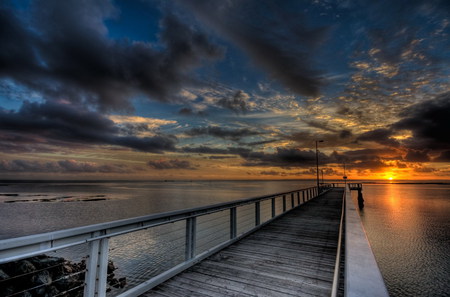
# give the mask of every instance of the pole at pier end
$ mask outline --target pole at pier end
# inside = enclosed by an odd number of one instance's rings
[[[318,151],[318,143],[321,142],[325,142],[322,140],[317,140],[315,141],[316,151],[316,168],[317,190],[317,194],[320,194],[319,175],[319,168]]]
[[[344,176],[343,176],[345,187],[346,187],[347,180],[346,171],[345,163],[343,163],[344,172]]]

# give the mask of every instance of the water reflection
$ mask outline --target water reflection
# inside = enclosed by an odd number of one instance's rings
[[[370,242],[377,260],[390,292],[391,296],[448,296],[450,289],[448,278],[450,274],[450,257],[447,253],[450,249],[450,185],[416,185],[384,184],[382,185],[364,185],[365,208],[361,215]]]

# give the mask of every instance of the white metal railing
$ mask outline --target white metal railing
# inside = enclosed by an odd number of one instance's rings
[[[136,296],[141,294],[216,252],[240,239],[281,215],[319,195],[335,185],[325,185],[319,189],[314,187],[287,192],[206,206],[139,217],[58,231],[15,238],[0,240],[0,264],[11,262],[71,247],[88,244],[89,250],[86,261],[84,285],[84,296],[106,296],[110,240],[115,237],[181,221],[185,221],[184,242],[184,261],[165,271],[123,292],[119,296]],[[198,219],[202,217],[224,211],[229,211],[229,238],[216,243],[211,247],[207,245],[203,249],[198,249],[199,240]],[[244,212],[244,207],[254,213],[245,217],[239,214]],[[241,221],[245,221],[248,226],[242,226]],[[253,220],[250,224],[248,217]]]

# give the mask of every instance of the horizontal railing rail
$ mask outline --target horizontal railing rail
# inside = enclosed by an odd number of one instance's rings
[[[319,188],[315,187],[239,200],[183,210],[174,211],[86,226],[64,230],[9,239],[0,240],[0,264],[7,263],[75,246],[88,244],[89,250],[85,263],[84,296],[106,296],[109,258],[109,240],[118,236],[173,223],[185,221],[184,240],[185,258],[183,262],[120,294],[120,296],[135,296],[139,295],[221,249],[229,245],[294,208],[325,192],[332,187],[340,186],[340,184],[323,185]],[[204,250],[198,251],[197,243],[198,229],[198,219],[201,217],[229,210],[228,227],[228,239]],[[239,225],[241,218],[238,214],[241,209],[248,205],[254,205],[252,216],[254,216],[253,227],[246,229]],[[262,203],[268,204],[270,211],[267,218],[263,219]],[[269,200],[270,204],[264,202]]]

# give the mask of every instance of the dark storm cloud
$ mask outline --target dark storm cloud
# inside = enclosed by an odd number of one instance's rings
[[[354,138],[353,134],[350,130],[337,128],[332,132],[327,128],[325,133],[315,133],[311,131],[301,131],[297,132],[287,135],[282,135],[281,137],[288,140],[295,141],[299,146],[306,147],[315,147],[315,140],[324,140],[324,142],[319,144],[319,148],[324,147],[332,148],[337,146],[346,145],[354,142]]]
[[[235,1],[179,0],[208,25],[212,27],[246,52],[258,66],[262,66],[274,78],[280,81],[287,87],[293,91],[303,95],[312,96],[318,95],[319,89],[323,83],[319,73],[314,67],[313,57],[319,46],[326,37],[327,30],[323,28],[311,28],[307,26],[305,21],[306,17],[301,12],[300,7],[291,7],[296,4],[292,2],[279,2],[255,0],[249,1]]]
[[[450,125],[450,93],[446,93],[436,97],[435,99],[419,103],[411,106],[403,110],[400,114],[402,119],[391,125],[386,128],[378,129],[364,133],[357,138],[358,141],[373,141],[386,146],[402,148],[407,152],[405,159],[414,162],[423,162],[430,161],[429,153],[437,154],[446,151],[450,149],[450,133],[447,132]],[[397,140],[392,137],[404,131],[410,131],[413,136],[402,140]]]
[[[352,131],[347,129],[342,129],[338,127],[333,127],[328,123],[323,121],[313,120],[302,120],[311,127],[317,128],[324,131],[331,132],[331,134],[326,134],[321,138],[333,135],[338,135],[340,139],[344,139],[352,137],[353,135]]]
[[[240,139],[245,137],[250,136],[260,135],[262,133],[247,128],[237,129],[226,129],[216,126],[209,126],[205,127],[193,128],[185,132],[188,136],[211,136],[235,141],[239,141]]]
[[[246,113],[249,111],[249,107],[247,101],[247,100],[249,96],[245,93],[243,91],[239,90],[233,96],[229,97],[225,97],[217,101],[217,105],[231,110],[238,114],[241,113]]]
[[[164,160],[150,161],[146,164],[150,167],[157,170],[177,169],[181,169],[196,170],[196,166],[192,165],[190,161],[184,160],[172,159],[174,160]]]
[[[315,151],[309,150],[303,150],[284,148],[277,148],[277,151],[275,153],[253,152],[241,154],[240,155],[246,162],[242,165],[247,166],[272,166],[284,168],[301,167],[307,167],[316,164],[316,155]],[[322,153],[319,153],[319,157],[322,165],[331,161],[330,157],[329,157]]]
[[[103,109],[130,108],[129,100],[131,95],[143,94],[162,101],[172,100],[175,93],[183,86],[196,81],[188,72],[200,64],[204,58],[214,59],[220,57],[222,53],[221,49],[209,42],[206,36],[183,24],[173,16],[167,16],[161,23],[160,41],[162,46],[158,47],[148,43],[125,40],[116,41],[108,38],[104,21],[115,17],[120,13],[109,0],[87,1],[67,1],[50,0],[32,2],[32,13],[25,18],[18,18],[18,12],[0,7],[0,78],[8,78],[42,94],[47,98],[65,98],[78,102],[85,101],[96,104]]]
[[[446,150],[448,151],[443,151],[439,156],[434,159],[433,158],[433,162],[450,162],[450,150]]]
[[[180,115],[187,116],[206,116],[207,114],[206,112],[202,111],[195,111],[190,108],[183,108],[178,111],[179,116]]]
[[[428,155],[428,150],[418,151],[420,150],[408,150],[408,151],[405,157],[405,161],[410,162],[428,162],[430,161],[430,157]]]
[[[450,149],[450,135],[449,131],[450,123],[450,93],[445,93],[432,100],[427,101],[412,106],[404,110],[400,115],[404,118],[393,125],[392,126],[392,130],[410,130],[413,134],[413,138],[404,142],[409,147],[417,149],[422,149],[426,148],[431,149]]]
[[[334,152],[330,155],[330,159],[335,163],[340,164],[345,164],[348,169],[356,169],[360,171],[366,170],[377,171],[383,170],[383,168],[396,166],[394,167],[400,168],[404,167],[403,158],[401,154],[396,149],[386,148],[381,149],[363,149],[341,152]]]
[[[124,165],[118,164],[102,165],[91,162],[81,162],[73,160],[63,160],[55,162],[42,162],[18,159],[9,161],[4,160],[0,160],[0,172],[7,173],[33,172],[64,173],[131,173],[133,170]]]
[[[391,129],[387,128],[380,128],[370,131],[366,132],[357,137],[357,141],[373,141],[387,146],[391,146],[394,147],[399,146],[399,142],[391,137],[393,136],[393,132]]]
[[[9,111],[0,109],[0,133],[14,138],[14,135],[21,134],[23,138],[29,135],[30,140],[27,145],[33,147],[36,136],[43,142],[51,143],[56,140],[61,145],[86,144],[117,145],[145,152],[162,153],[165,151],[174,151],[177,140],[174,136],[166,135],[158,135],[151,137],[120,136],[120,129],[113,122],[99,113],[87,110],[81,107],[65,103],[47,102],[41,104],[25,101],[20,110],[16,111]]]
[[[217,148],[210,147],[201,145],[203,146],[195,147],[184,147],[179,150],[182,152],[188,153],[209,154],[231,155],[245,155],[251,153],[251,150],[246,148],[239,147]]]

